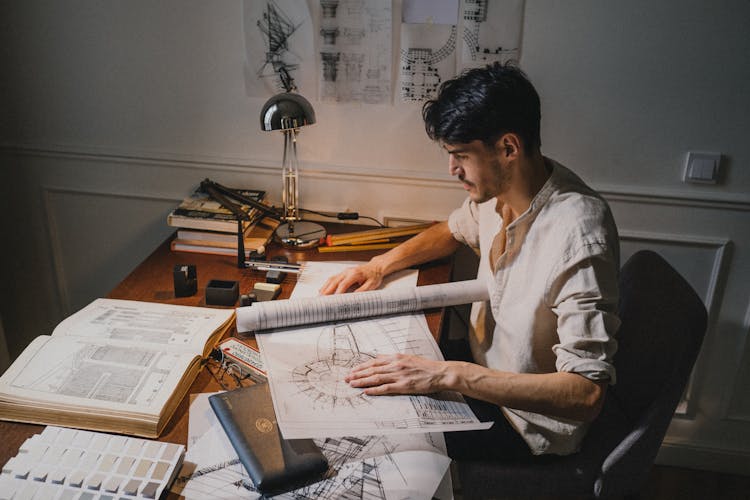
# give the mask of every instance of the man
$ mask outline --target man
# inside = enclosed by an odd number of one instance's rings
[[[539,96],[522,71],[513,65],[496,64],[471,70],[442,85],[437,98],[424,104],[423,115],[428,135],[442,146],[449,156],[449,173],[459,179],[469,198],[443,222],[365,264],[332,277],[320,291],[324,294],[375,289],[389,273],[453,253],[463,243],[480,250],[479,277],[488,281],[490,304],[474,306],[469,334],[472,361],[435,361],[408,355],[381,356],[355,367],[347,377],[349,384],[371,395],[428,393],[449,389],[463,393],[482,420],[492,419],[496,422],[489,431],[445,434],[452,458],[526,458],[546,454],[564,455],[577,451],[589,423],[598,415],[608,385],[616,380],[612,360],[616,347],[619,252],[617,229],[607,204],[568,169],[541,154]]]

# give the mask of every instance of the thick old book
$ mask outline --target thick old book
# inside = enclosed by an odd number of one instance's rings
[[[237,217],[229,210],[203,192],[197,190],[189,197],[184,199],[167,217],[167,224],[173,227],[232,233],[237,233]],[[245,230],[255,224],[261,216],[260,211],[247,205],[242,205],[241,209],[249,215],[249,220],[242,223]],[[261,203],[265,197],[265,190],[236,190],[241,194]]]
[[[224,255],[237,255],[237,235],[229,233],[196,230],[182,228],[177,231],[176,238],[170,243],[172,251],[180,251]],[[279,222],[273,219],[266,217],[246,229],[244,237],[244,247],[247,257],[250,252],[268,244]]]
[[[282,437],[276,421],[269,385],[265,383],[217,394],[209,397],[209,402],[243,465],[258,491],[265,495],[274,495],[292,490],[321,480],[328,469],[327,460],[312,439],[297,439],[287,440]]]
[[[30,344],[0,378],[0,419],[31,423],[63,426],[155,438],[161,433],[200,370],[202,362],[233,322],[234,310],[196,307],[112,299],[98,299],[61,322],[50,336],[39,336]]]

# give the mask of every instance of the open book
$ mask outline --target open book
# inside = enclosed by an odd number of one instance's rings
[[[98,299],[58,324],[51,336],[37,336],[0,379],[0,419],[32,423],[56,425],[150,437],[156,437],[161,433],[200,370],[202,360],[232,324],[234,310],[196,307],[112,299]]]

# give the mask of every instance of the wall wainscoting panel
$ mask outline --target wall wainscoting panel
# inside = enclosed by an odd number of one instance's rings
[[[709,318],[707,330],[711,331],[718,315],[717,284],[725,282],[727,248],[730,244],[729,239],[705,238],[665,233],[654,233],[627,231],[620,231],[622,259],[623,263],[636,252],[643,249],[653,250],[663,257],[689,282],[706,306]],[[687,387],[675,414],[687,417],[692,415],[692,406],[694,386],[695,371]]]
[[[43,207],[61,308],[67,316],[88,304],[93,298],[104,295],[120,281],[162,241],[172,232],[164,224],[144,223],[155,212],[166,215],[180,200],[146,195],[61,188],[43,186]]]

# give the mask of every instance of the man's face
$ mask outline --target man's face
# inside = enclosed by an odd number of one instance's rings
[[[500,157],[493,148],[488,148],[482,141],[476,140],[469,143],[461,144],[450,144],[444,143],[443,148],[449,153],[449,173],[459,179],[472,201],[479,203],[486,201],[500,194],[505,188],[507,184],[507,176],[501,166]]]

